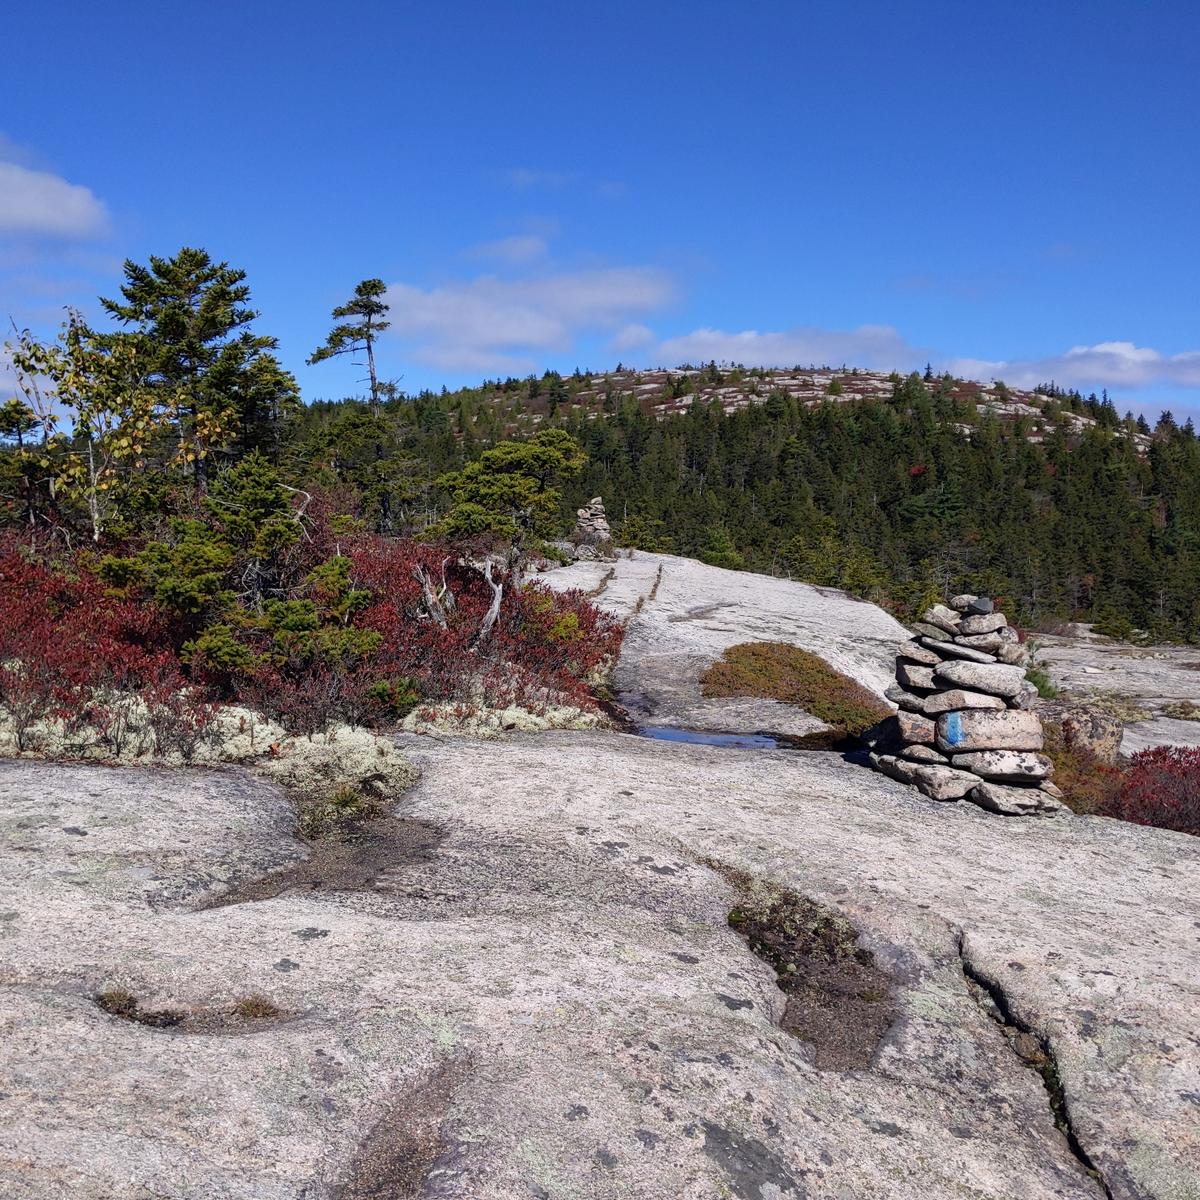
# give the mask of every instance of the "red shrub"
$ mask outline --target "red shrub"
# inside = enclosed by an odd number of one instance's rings
[[[129,700],[136,695],[145,701],[150,728],[163,736],[162,749],[175,749],[189,758],[211,721],[212,711],[196,688],[189,689],[170,644],[169,630],[162,614],[152,604],[118,600],[108,596],[100,580],[70,560],[60,563],[34,560],[26,549],[10,541],[0,545],[0,701],[13,719],[19,749],[28,749],[28,736],[36,723],[57,718],[69,728],[91,724],[115,754],[127,746],[137,709]]]
[[[128,747],[145,717],[160,749],[190,758],[213,720],[207,684],[220,685],[226,698],[247,704],[299,732],[315,732],[334,720],[365,723],[393,721],[416,702],[455,703],[466,708],[521,706],[537,711],[552,703],[594,705],[588,682],[619,649],[623,628],[576,592],[558,593],[535,583],[520,589],[504,578],[501,609],[488,637],[479,636],[494,595],[483,576],[451,547],[362,535],[332,541],[325,517],[318,513],[304,547],[304,574],[292,563],[293,583],[281,593],[299,602],[288,611],[299,624],[271,627],[270,614],[248,609],[220,621],[230,664],[213,668],[201,650],[186,668],[179,658],[184,635],[153,602],[111,596],[80,554],[53,559],[45,546],[36,551],[0,540],[0,700],[14,720],[20,749],[37,723],[54,717],[74,726],[92,726],[115,756]],[[339,552],[350,560],[350,571],[314,583],[308,573]],[[444,621],[431,615],[420,579],[421,571],[443,595]]]
[[[1109,814],[1132,822],[1200,835],[1200,748],[1185,748],[1162,746],[1140,752],[1132,757],[1116,806]]]

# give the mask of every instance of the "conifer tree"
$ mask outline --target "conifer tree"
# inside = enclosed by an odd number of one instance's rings
[[[380,387],[375,364],[374,347],[377,336],[391,326],[384,318],[390,307],[382,298],[386,292],[386,286],[381,279],[366,279],[357,284],[352,299],[332,310],[334,319],[352,318],[333,327],[323,344],[313,351],[306,362],[312,365],[340,355],[362,352],[366,357],[372,414],[378,416]]]
[[[213,260],[204,249],[184,247],[172,259],[151,255],[148,267],[126,260],[121,300],[100,298],[107,313],[130,331],[104,336],[110,348],[125,340],[147,365],[146,381],[160,392],[162,407],[174,424],[178,442],[176,460],[190,467],[197,491],[206,491],[213,456],[222,451],[237,457],[254,448],[271,426],[271,417],[297,401],[296,383],[269,352],[277,347],[276,339],[252,333],[248,328],[258,315],[248,304],[250,292],[243,271]]]

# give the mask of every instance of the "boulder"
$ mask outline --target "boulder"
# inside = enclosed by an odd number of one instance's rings
[[[948,764],[948,759],[929,746],[917,744],[905,747],[900,753],[900,757],[914,762],[926,764]]]
[[[935,722],[926,717],[918,714],[901,711],[893,719],[900,737],[904,744],[923,744],[930,745],[934,744],[936,736]]]
[[[966,610],[967,613],[973,615],[984,615],[993,614],[995,607],[994,603],[990,598],[984,597],[976,597],[971,601]]]
[[[936,626],[919,620],[912,625],[912,632],[917,635],[933,641],[951,641],[952,634]]]
[[[997,659],[991,654],[962,644],[956,639],[951,641],[935,643],[931,642],[930,646],[936,646],[936,653],[940,656],[938,661],[947,658],[956,658],[968,661],[984,663],[993,663]]]
[[[948,606],[960,613],[967,613],[972,605],[978,598],[972,594],[960,594],[951,598]]]
[[[1023,644],[1006,642],[1000,645],[996,652],[996,657],[1001,663],[1024,666],[1028,661],[1028,652]]]
[[[959,800],[978,784],[978,779],[969,773],[955,770],[945,765],[922,764],[890,755],[880,755],[877,760],[877,769],[898,781],[914,785],[929,798],[941,801]]]
[[[1010,698],[1019,695],[1024,679],[1024,672],[1016,666],[993,663],[980,663],[964,661],[946,661],[932,669],[933,677],[943,686],[948,685]]]
[[[944,692],[936,692],[923,700],[921,711],[929,716],[933,716],[958,709],[980,709],[1003,710],[1006,706],[1003,699],[994,695],[961,689],[952,689]]]
[[[1024,788],[987,782],[977,784],[966,796],[970,801],[990,811],[1006,815],[1023,815],[1056,811],[1060,807],[1055,799],[1038,788]]]
[[[885,691],[885,697],[900,708],[910,712],[925,713],[926,711],[924,698],[906,690],[898,684],[892,684]]]
[[[1084,750],[1106,765],[1114,765],[1119,757],[1125,727],[1118,716],[1088,705],[1049,706],[1045,714],[1047,723],[1058,727],[1063,742],[1070,748]]]
[[[872,755],[872,763],[876,769],[892,778],[905,783],[915,783],[920,764],[889,754]]]
[[[969,772],[957,771],[948,766],[934,765],[926,765],[917,767],[916,776],[912,781],[919,790],[930,799],[941,801],[956,801],[961,799],[978,785],[978,778]]]
[[[1020,636],[1017,630],[1009,625],[1005,625],[993,632],[999,637],[1001,641],[1015,644],[1020,641]]]
[[[1041,723],[1036,713],[1014,710],[996,711],[976,709],[954,711],[940,715],[936,722],[934,743],[941,752],[952,755],[963,754],[981,750],[1002,749],[1038,751],[1042,749],[1044,741]],[[916,718],[927,722],[927,718]]]
[[[1033,710],[1037,706],[1039,699],[1039,693],[1035,685],[1025,679],[1022,684],[1019,693],[1008,702],[1014,708],[1024,710]]]
[[[943,630],[952,635],[960,632],[959,624],[960,620],[959,614],[944,605],[936,604],[921,614],[920,621]]]
[[[1033,782],[1046,779],[1052,772],[1053,764],[1047,756],[1036,752],[1004,750],[989,750],[955,755],[951,760],[951,765],[957,769],[971,772],[986,779],[1004,782]]]
[[[901,661],[897,663],[896,676],[899,683],[907,688],[914,688],[933,689],[935,685],[933,668]]]
[[[941,661],[939,655],[933,650],[915,641],[902,643],[897,652],[900,657],[908,661],[923,665],[932,666]]]
[[[963,618],[956,632],[969,636],[993,632],[1007,625],[1007,619],[1003,613],[992,613],[990,614],[970,615]]]

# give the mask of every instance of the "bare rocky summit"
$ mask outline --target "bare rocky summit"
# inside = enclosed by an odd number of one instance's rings
[[[839,1200],[1092,1200],[1194,1200],[1200,1193],[1200,859],[1195,838],[1100,819],[1002,820],[973,805],[944,805],[832,753],[728,750],[597,731],[524,734],[498,742],[400,737],[422,778],[389,817],[336,847],[300,842],[286,794],[243,769],[162,770],[0,761],[0,1195],[18,1200]],[[635,615],[623,677],[666,706],[694,702],[670,650],[706,663],[736,641],[801,638],[882,691],[900,638],[882,613],[842,597],[641,555],[613,564],[575,564],[557,582],[602,586],[597,599]],[[786,947],[801,947],[801,985],[776,983]],[[675,639],[656,655],[652,633]]]

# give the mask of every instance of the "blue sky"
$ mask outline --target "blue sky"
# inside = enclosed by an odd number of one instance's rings
[[[50,331],[67,303],[96,314],[95,294],[115,294],[122,260],[198,245],[248,271],[256,305],[308,398],[355,393],[361,373],[348,363],[303,364],[328,327],[328,312],[364,276],[389,283],[394,325],[380,367],[409,390],[545,369],[732,358],[751,363],[827,362],[902,369],[925,364],[1023,385],[1047,378],[1113,394],[1119,405],[1200,413],[1200,6],[1186,0],[854,3],[440,3],[211,1],[202,5],[65,2],[53,14],[22,4],[5,14],[6,100],[0,115],[0,315]]]

